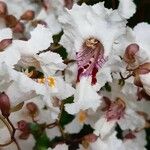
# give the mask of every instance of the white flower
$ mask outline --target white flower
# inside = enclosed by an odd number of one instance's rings
[[[89,38],[93,37],[100,41],[104,47],[105,50],[104,55],[107,56],[111,50],[114,39],[116,38],[123,33],[125,28],[123,27],[125,26],[124,22],[120,23],[114,22],[109,22],[106,18],[109,16],[107,12],[108,10],[105,8],[103,3],[99,3],[93,6],[87,6],[86,4],[82,4],[82,6],[79,6],[75,4],[71,10],[69,10],[61,16],[59,18],[60,22],[63,24],[64,34],[61,40],[62,45],[68,50],[69,54],[73,56],[73,53],[75,56],[75,52],[79,52],[82,48],[82,44]]]
[[[101,95],[100,97],[91,85],[90,86],[90,81],[86,78],[83,77],[79,83],[77,84],[76,91],[74,97],[74,103],[70,104],[66,104],[65,107],[66,111],[71,114],[74,114],[80,111],[81,110],[86,110],[90,108],[94,110],[95,112],[96,110],[101,103],[100,98],[101,100]]]
[[[5,91],[8,96],[9,96],[12,106],[14,106],[26,100],[28,100],[39,95],[44,95],[46,94],[46,90],[44,86],[37,83],[31,79],[29,78],[24,74],[16,71],[11,68],[5,64],[3,64],[1,68],[0,76],[1,78],[0,83],[1,87],[0,89],[1,91]]]
[[[108,57],[112,51],[112,47],[114,42],[117,38],[125,33],[126,20],[123,17],[118,21],[111,19],[112,15],[114,11],[110,9],[106,9],[104,6],[104,3],[98,3],[92,6],[88,6],[85,4],[81,4],[83,5],[79,6],[75,4],[71,10],[67,10],[61,15],[59,15],[59,21],[62,23],[64,34],[61,39],[60,43],[67,49],[69,55],[68,56],[69,58],[73,58],[77,60],[78,68],[78,75],[77,80],[79,81],[82,76],[92,76],[92,78],[91,82],[93,85],[97,82],[96,77],[96,75],[99,69],[102,68]],[[124,12],[125,7],[121,7],[122,4],[122,0],[120,6],[118,9],[123,12]],[[127,5],[127,8],[130,8],[131,5],[134,5],[132,1],[132,4]],[[131,15],[133,14],[133,10],[130,14]]]

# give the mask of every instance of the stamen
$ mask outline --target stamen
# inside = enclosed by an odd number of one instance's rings
[[[119,120],[122,116],[123,118],[123,116],[125,112],[126,105],[124,101],[122,99],[118,98],[113,102],[112,102],[109,108],[106,113],[107,122],[108,121],[115,120]]]
[[[36,80],[37,82],[41,84],[45,84],[47,82],[50,87],[53,88],[55,87],[56,83],[55,78],[54,78],[50,76],[46,78],[44,77],[45,78],[40,78]]]
[[[96,75],[98,71],[98,69],[102,67],[102,66],[106,61],[103,56],[104,54],[104,50],[103,46],[100,42],[100,41],[94,38],[89,38],[84,42],[81,50],[77,54],[78,71],[77,82],[81,80],[79,79],[83,76],[91,76],[92,78],[91,84],[96,84],[97,80],[96,79]]]

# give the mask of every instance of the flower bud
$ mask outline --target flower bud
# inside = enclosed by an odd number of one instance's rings
[[[141,65],[135,70],[134,71],[134,83],[136,86],[143,87],[140,77],[140,75],[149,73],[150,71],[150,63],[145,63]]]
[[[148,63],[145,63],[139,66],[138,70],[139,74],[146,74],[150,72],[150,62],[146,62]]]
[[[17,123],[18,125],[18,130],[20,130],[22,132],[19,136],[20,139],[27,139],[28,138],[30,133],[29,129],[29,125],[26,121],[22,120]]]
[[[16,26],[18,22],[17,18],[15,16],[11,15],[7,15],[6,17],[5,15],[5,20],[6,26],[12,28]]]
[[[64,0],[65,7],[69,9],[71,9],[73,5],[73,0]]]
[[[30,102],[26,104],[26,107],[30,114],[34,116],[38,113],[38,108],[36,104],[32,102]]]
[[[135,61],[135,56],[136,54],[139,50],[139,46],[138,45],[134,43],[135,44],[132,44],[128,45],[128,46],[125,51],[124,58],[123,56],[124,61],[130,64],[130,63],[134,63]]]
[[[27,20],[25,21],[33,20],[35,16],[35,15],[34,11],[30,10],[28,10],[19,18],[22,20]]]
[[[0,91],[0,108],[1,112],[4,117],[9,117],[10,113],[10,101],[8,96],[3,92],[1,93]]]
[[[135,74],[134,79],[134,84],[139,87],[143,87],[139,74]]]
[[[23,132],[25,132],[29,129],[28,124],[26,121],[22,120],[17,123],[18,127],[19,130]]]
[[[25,28],[23,23],[20,22],[19,21],[13,29],[13,32],[18,33],[23,33]]]
[[[9,46],[12,42],[12,39],[5,39],[1,41],[0,44],[0,52],[4,51],[5,48]]]
[[[7,14],[7,7],[6,3],[5,3],[1,1],[0,2],[0,16],[3,16]]]

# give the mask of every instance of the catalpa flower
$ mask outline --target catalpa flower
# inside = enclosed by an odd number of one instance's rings
[[[96,83],[96,75],[99,69],[103,66],[106,61],[112,50],[112,46],[115,40],[116,39],[125,32],[126,21],[125,18],[128,18],[132,16],[135,11],[135,6],[132,1],[127,1],[126,7],[122,3],[126,2],[124,1],[120,1],[120,4],[118,9],[114,11],[110,9],[107,9],[104,7],[104,3],[100,3],[96,4],[93,6],[87,6],[86,4],[82,4],[82,6],[79,6],[75,4],[71,10],[67,10],[63,13],[64,14],[59,16],[59,20],[62,24],[63,25],[64,35],[62,36],[61,43],[67,50],[70,58],[73,58],[77,60],[78,68],[78,72],[77,81],[80,81],[80,78],[84,76],[84,77],[91,76],[92,78],[91,83],[94,84]],[[120,15],[122,19],[116,21],[114,18],[114,14],[116,11],[120,11]],[[132,10],[129,15],[122,15],[126,12],[124,11],[130,8],[132,8]]]
[[[144,88],[148,95],[148,87],[146,82],[144,81],[142,82],[144,76],[145,76],[147,81],[148,81],[149,74],[150,70],[150,54],[148,49],[150,48],[149,40],[150,30],[150,25],[146,23],[140,23],[134,27],[133,30],[129,28],[127,28],[127,32],[124,36],[120,37],[114,46],[115,50],[116,48],[116,53],[123,55],[123,59],[125,62],[125,66],[127,71],[133,71],[134,80],[134,84],[139,87],[144,87]],[[125,49],[125,53],[124,51],[121,51]],[[145,34],[146,33],[148,34]],[[133,81],[132,82],[133,84]]]
[[[102,111],[103,112],[99,119],[95,125],[95,131],[94,131],[96,135],[100,135],[103,139],[106,135],[107,136],[115,127],[118,123],[122,130],[130,129],[133,130],[137,130],[142,129],[145,125],[145,121],[144,117],[143,117],[136,112],[139,111],[140,111],[139,104],[137,101],[136,96],[136,90],[134,91],[133,89],[132,93],[122,93],[122,88],[115,80],[111,86],[112,92],[111,90],[110,96],[108,92],[105,93],[101,92],[105,95],[110,97],[110,100],[108,97],[104,97],[104,102],[105,100],[106,106]]]

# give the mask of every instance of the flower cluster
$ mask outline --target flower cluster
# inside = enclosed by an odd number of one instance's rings
[[[132,0],[120,0],[117,9],[109,9],[104,6],[104,2],[99,2],[93,5],[88,5],[78,0],[0,0],[0,150],[61,150],[128,150],[146,150],[148,144],[146,138],[147,136],[145,130],[150,128],[150,25],[144,22],[137,24],[134,28],[130,28],[127,24],[129,19],[136,13],[136,6]]]

